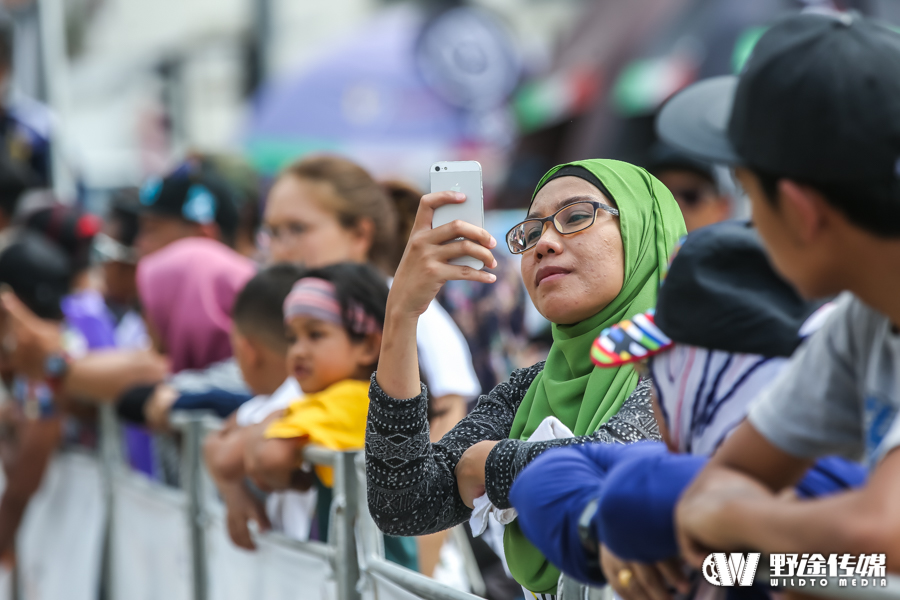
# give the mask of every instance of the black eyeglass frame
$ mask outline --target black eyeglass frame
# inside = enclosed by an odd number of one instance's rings
[[[598,201],[583,200],[563,206],[552,214],[546,217],[540,218],[530,218],[518,223],[509,230],[506,235],[506,240],[509,251],[513,254],[521,254],[533,248],[539,241],[540,237],[531,245],[519,251],[514,250],[510,238],[513,231],[529,222],[537,222],[541,223],[541,230],[543,233],[543,226],[547,221],[551,222],[555,230],[562,235],[569,235],[583,231],[591,227],[596,221],[596,213],[598,209],[603,209],[611,215],[616,216],[620,215],[618,209]],[[593,206],[592,220],[583,228],[565,233],[561,232],[555,220],[556,216],[560,213],[579,204],[589,204]]]

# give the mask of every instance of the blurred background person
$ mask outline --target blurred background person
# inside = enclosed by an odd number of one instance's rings
[[[102,271],[102,284],[106,304],[115,322],[115,345],[119,348],[145,349],[151,345],[140,310],[136,279],[138,257],[135,243],[139,226],[139,212],[138,189],[128,188],[114,192],[101,232],[94,236],[92,248],[92,263],[99,265]]]
[[[42,368],[36,368],[16,346],[16,338],[12,330],[16,325],[4,311],[0,311],[0,326],[3,343],[0,352],[0,373],[3,395],[0,413],[0,455],[6,480],[0,501],[0,557],[11,551],[18,528],[29,501],[38,488],[51,457],[63,440],[63,415],[55,400],[57,391]],[[69,257],[53,243],[34,233],[26,232],[0,252],[0,281],[4,286],[4,299],[25,306],[59,334],[67,351],[74,355],[86,350],[86,342],[77,332],[66,327],[60,304],[69,292],[73,275]],[[78,436],[78,432],[70,429],[68,434]]]
[[[151,178],[144,182],[140,191],[140,225],[135,243],[140,256],[146,256],[177,240],[188,237],[206,237],[233,247],[238,223],[238,216],[231,190],[221,179],[204,170],[192,160],[188,160],[165,178]]]
[[[717,176],[713,165],[691,157],[659,141],[653,148],[646,168],[663,183],[674,196],[681,210],[688,232],[730,218],[732,214],[732,202],[729,196],[722,191],[717,181]]]

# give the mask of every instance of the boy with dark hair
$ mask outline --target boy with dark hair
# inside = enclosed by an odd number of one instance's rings
[[[233,325],[231,335],[232,349],[248,387],[256,394],[270,396],[284,383],[287,373],[285,359],[288,343],[284,328],[281,307],[294,282],[298,279],[302,271],[299,267],[287,263],[270,267],[256,275],[237,296],[232,311]]]
[[[288,346],[283,317],[283,304],[294,283],[301,277],[302,268],[289,264],[279,264],[264,270],[251,279],[237,297],[233,309],[232,348],[246,383],[258,395],[244,404],[230,417],[221,431],[207,437],[204,449],[206,463],[226,505],[228,531],[235,544],[248,549],[255,548],[247,524],[254,519],[262,530],[271,527],[270,518],[290,535],[293,515],[299,505],[301,510],[311,510],[314,500],[294,492],[270,495],[268,514],[261,500],[252,494],[245,482],[244,451],[247,433],[250,427],[280,414],[290,403],[303,395],[295,379],[288,375],[286,358]],[[308,528],[308,518],[303,526]]]
[[[712,161],[731,163],[752,204],[754,221],[778,271],[808,298],[845,292],[830,318],[751,408],[748,418],[729,438],[683,496],[675,513],[681,550],[690,563],[700,567],[710,550],[724,551],[750,548],[764,552],[886,554],[887,571],[900,572],[900,513],[895,509],[900,489],[900,421],[896,417],[900,402],[900,278],[900,94],[900,34],[887,26],[849,14],[806,14],[779,21],[762,37],[739,78],[720,78],[701,82],[675,97],[661,112],[657,127],[664,140]],[[802,503],[781,499],[776,492],[796,482],[818,456],[834,453],[866,460],[871,470],[871,480],[860,490]],[[883,570],[867,570],[864,576],[884,576]]]

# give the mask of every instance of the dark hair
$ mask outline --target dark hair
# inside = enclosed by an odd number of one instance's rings
[[[334,156],[313,156],[299,161],[289,166],[279,176],[291,176],[310,181],[326,183],[333,189],[334,195],[321,199],[330,203],[323,207],[334,211],[340,224],[347,228],[355,227],[363,219],[370,219],[374,225],[374,233],[367,259],[387,274],[393,274],[397,265],[397,209],[385,189],[375,181],[365,169],[345,158]]]
[[[375,318],[380,327],[384,326],[388,288],[383,275],[370,265],[354,263],[339,263],[334,265],[308,270],[302,273],[301,278],[312,277],[321,279],[331,282],[336,287],[336,294],[341,307],[344,326],[351,338],[358,341],[364,338],[364,335],[354,334],[348,320],[349,312],[348,308],[351,302],[360,305],[367,314]]]
[[[129,248],[133,247],[139,228],[139,221],[140,205],[138,188],[134,187],[116,189],[112,194],[107,221],[118,223],[118,230],[116,236],[116,241]]]
[[[101,222],[96,216],[82,211],[74,207],[59,204],[47,208],[39,209],[25,216],[22,222],[25,228],[40,234],[54,242],[68,255],[74,274],[85,269],[90,265],[90,251],[94,237],[100,230]]]
[[[283,304],[293,285],[303,274],[303,269],[292,264],[278,264],[261,271],[254,276],[237,295],[232,310],[233,323],[244,335],[257,336],[272,349],[286,352],[287,348],[283,314]]]
[[[393,264],[392,272],[396,270],[409,239],[415,220],[422,194],[420,190],[407,183],[397,180],[387,180],[381,184],[393,203],[397,213],[396,255]]]
[[[777,207],[778,183],[781,179],[791,179],[801,184],[810,186],[820,192],[831,206],[841,212],[850,222],[872,234],[887,238],[900,237],[900,180],[871,182],[865,181],[848,183],[842,182],[813,182],[775,174],[753,167],[748,168],[755,174],[768,201]]]
[[[58,320],[63,317],[60,304],[64,296],[69,293],[72,274],[69,258],[58,245],[38,234],[26,231],[17,239],[0,253],[0,282],[10,286],[18,298],[34,313],[40,318]]]

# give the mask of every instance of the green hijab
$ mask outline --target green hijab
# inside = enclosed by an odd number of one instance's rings
[[[618,207],[625,262],[623,287],[615,299],[596,315],[576,324],[552,326],[553,343],[543,371],[535,378],[516,413],[510,435],[511,439],[527,440],[546,417],[555,416],[578,436],[592,434],[615,414],[637,385],[638,376],[631,367],[596,369],[590,359],[590,347],[602,330],[624,319],[655,307],[661,275],[677,242],[686,232],[681,212],[671,193],[654,177],[644,169],[621,161],[594,159],[574,162],[554,167],[539,181],[535,195],[559,169],[570,165],[585,168],[602,182]],[[532,592],[555,594],[559,573],[527,539],[515,521],[505,527],[504,548],[511,572],[517,581]]]

